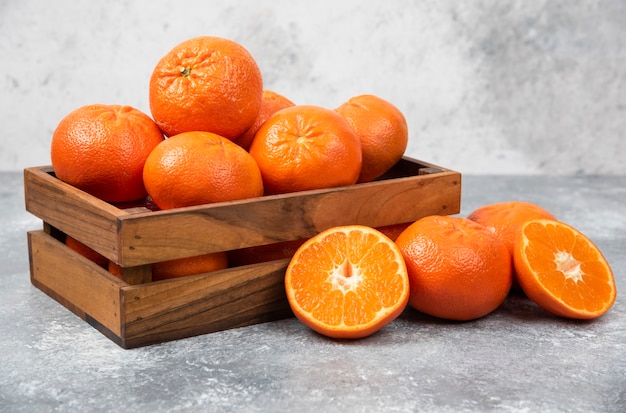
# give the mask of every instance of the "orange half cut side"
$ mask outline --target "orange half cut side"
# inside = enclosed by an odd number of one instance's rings
[[[616,288],[613,273],[607,261],[597,246],[587,237],[572,226],[555,220],[545,219],[530,220],[523,225],[514,250],[514,263],[520,285],[528,297],[545,310],[559,316],[577,319],[591,319],[599,317],[607,312],[616,300]]]
[[[307,326],[321,334],[335,338],[360,338],[373,334],[399,316],[407,305],[409,296],[409,284],[406,266],[400,251],[393,241],[376,229],[364,226],[353,225],[332,228],[322,232],[308,240],[296,251],[286,271],[285,284],[288,301],[296,317]]]

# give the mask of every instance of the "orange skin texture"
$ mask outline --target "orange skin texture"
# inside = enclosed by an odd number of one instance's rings
[[[256,161],[262,173],[266,194],[274,194],[335,187],[355,184],[361,170],[361,148],[360,141],[347,121],[335,111],[312,105],[296,105],[278,111],[265,122],[256,133],[249,151]]]
[[[243,148],[249,150],[254,136],[262,124],[275,113],[280,110],[288,107],[295,106],[293,102],[285,97],[275,92],[268,90],[263,91],[261,106],[256,119],[250,128],[236,139],[235,142]]]
[[[466,217],[486,227],[503,241],[509,252],[512,258],[514,253],[515,244],[520,233],[522,225],[526,222],[535,219],[556,219],[550,212],[533,203],[522,201],[509,201],[485,205],[476,209]],[[514,272],[513,288],[519,289],[519,285],[515,271]]]
[[[528,297],[546,311],[558,316],[575,319],[592,319],[602,316],[612,307],[616,299],[616,287],[613,272],[608,262],[599,249],[593,242],[578,230],[567,224],[549,219],[535,219],[527,222],[522,226],[514,248],[514,264],[520,286]]]
[[[394,166],[404,155],[408,142],[408,125],[402,112],[395,106],[382,98],[372,95],[359,95],[350,99],[335,110],[348,120],[362,144],[362,167],[358,182],[369,182],[379,177]]]
[[[143,173],[145,186],[154,203],[161,209],[165,209],[258,197],[263,195],[263,182],[258,166],[249,153],[228,139],[209,132],[188,132],[170,137],[155,148],[146,161]]]
[[[285,276],[285,287],[288,301],[295,316],[305,325],[319,333],[332,338],[347,339],[363,338],[375,333],[399,316],[406,307],[409,296],[409,282],[403,258],[397,246],[383,234],[372,228],[354,225],[331,228],[307,240],[295,253],[287,268]]]
[[[218,134],[232,140],[246,131],[256,119],[261,105],[263,86],[261,71],[254,59],[243,46],[233,41],[217,37],[201,36],[184,41],[173,48],[157,63],[151,76],[149,86],[149,99],[151,113],[157,124],[168,137],[190,131],[206,131]]]
[[[63,118],[55,130],[51,142],[51,162],[57,178],[94,196],[109,202],[128,202],[145,198],[146,194],[142,179],[142,172],[144,163],[152,149],[164,140],[162,133],[150,117],[142,112],[129,106],[94,104],[78,108]]]
[[[505,246],[495,235],[479,224],[465,218],[445,216],[427,216],[410,225],[396,240],[406,262],[411,288],[410,306],[419,311],[439,318],[462,321],[473,320],[484,316],[495,310],[504,302],[512,283],[512,267],[511,258]]]

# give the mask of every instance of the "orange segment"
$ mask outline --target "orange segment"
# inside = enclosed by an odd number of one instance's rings
[[[530,221],[523,225],[514,252],[514,263],[520,285],[529,298],[547,311],[560,316],[579,319],[590,319],[598,317],[606,313],[616,300],[616,289],[613,273],[608,263],[596,245],[578,230],[564,223],[553,220],[539,219]]]
[[[337,338],[355,338],[364,337],[374,333],[399,316],[409,301],[409,283],[405,264],[399,249],[387,236],[372,228],[354,225],[329,229],[308,240],[295,253],[286,271],[285,282],[288,301],[297,318],[312,329],[327,336]]]

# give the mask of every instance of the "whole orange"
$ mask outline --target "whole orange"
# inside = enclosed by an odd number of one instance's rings
[[[351,98],[335,110],[348,120],[361,142],[363,158],[362,167],[358,182],[369,182],[379,177],[396,164],[404,155],[408,142],[408,125],[402,112],[391,103],[377,96],[371,95],[361,95]]]
[[[515,244],[520,234],[523,224],[534,219],[556,219],[550,212],[535,204],[523,201],[509,201],[489,204],[479,207],[470,213],[467,218],[476,222],[486,227],[504,242],[512,258],[513,257]],[[514,270],[514,276],[513,287],[517,289],[519,284]]]
[[[70,236],[66,236],[65,242],[66,246],[77,252],[97,265],[101,267],[106,267],[109,260],[101,254]]]
[[[195,131],[183,133],[170,137],[155,147],[146,160],[143,172],[144,183],[149,195],[159,208],[164,209],[257,197],[263,195],[263,182],[258,166],[250,154],[230,140],[212,133]]]
[[[280,110],[270,117],[257,131],[249,151],[259,165],[267,194],[285,193],[313,189],[327,188],[355,184],[361,169],[361,143],[345,118],[333,111],[322,107],[310,105],[297,105]]]
[[[411,293],[409,304],[417,310],[436,317],[454,320],[472,320],[486,315],[500,306],[505,299],[510,289],[512,281],[511,258],[504,244],[491,232],[479,224],[465,218],[445,216],[427,216],[416,221],[400,234],[395,241],[401,251],[407,266],[410,283]]]
[[[163,135],[152,119],[144,113],[130,106],[94,104],[78,108],[61,120],[54,132],[51,143],[51,162],[57,178],[99,198],[111,202],[121,202],[132,201],[144,198],[146,194],[142,178],[144,162],[154,147],[164,140]]]
[[[226,252],[215,252],[197,256],[187,257],[158,262],[151,265],[152,277],[152,281],[158,281],[168,279],[177,278],[220,270],[228,267],[228,257]],[[113,275],[122,279],[123,268],[112,261],[108,261],[108,271]]]
[[[240,44],[232,40],[209,36],[201,36],[184,41],[173,48],[157,63],[151,76],[149,86],[149,102],[153,118],[166,135],[170,136],[189,131],[205,131],[212,132],[230,139],[236,138],[248,129],[256,118],[260,108],[263,88],[262,75],[256,62],[249,52]]]
[[[275,92],[268,90],[263,91],[261,106],[257,117],[250,128],[233,141],[248,151],[255,134],[263,123],[279,110],[295,105],[294,103],[285,97]]]

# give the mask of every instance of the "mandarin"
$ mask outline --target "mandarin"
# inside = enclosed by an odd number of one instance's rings
[[[213,253],[209,253],[196,256],[180,258],[151,264],[152,277],[152,281],[158,281],[168,279],[177,278],[216,271],[228,268],[228,257],[226,252],[217,252]],[[122,279],[123,268],[112,261],[108,261],[108,271],[113,275]]]
[[[342,186],[356,183],[361,169],[361,143],[345,118],[333,111],[322,107],[311,105],[296,105],[278,111],[263,124],[256,133],[249,151],[259,165],[267,194],[274,194]]]
[[[258,166],[250,154],[230,140],[209,132],[187,132],[170,137],[155,147],[146,160],[143,172],[145,186],[153,202],[161,209],[165,209],[258,197],[263,195],[263,182]]]
[[[51,162],[57,178],[94,196],[109,202],[125,202],[143,199],[146,195],[142,177],[144,162],[154,147],[164,140],[163,134],[151,118],[139,110],[129,106],[95,104],[81,107],[73,111],[61,120],[54,132],[51,143]]]
[[[72,237],[67,234],[65,241],[65,245],[96,264],[101,267],[106,268],[109,260],[105,257],[96,251]]]
[[[504,244],[491,232],[481,225],[465,218],[445,216],[427,216],[416,221],[398,236],[396,242],[406,262],[411,288],[410,306],[419,311],[440,318],[462,321],[475,319],[485,316],[500,306],[508,295],[512,282],[511,258]]]
[[[549,219],[537,219],[523,223],[514,250],[514,263],[519,283],[527,296],[546,311],[559,316],[577,319],[592,319],[602,316],[611,308],[616,299],[616,289],[614,276],[609,264],[597,246],[581,232],[568,224]]]
[[[395,106],[389,102],[377,96],[371,95],[360,95],[352,98],[334,110],[347,119],[361,141],[362,149],[362,167],[358,182],[369,182],[379,177],[396,164],[404,155],[408,142],[408,125],[402,112]]]
[[[230,139],[234,139],[249,129],[257,116],[261,105],[263,86],[261,71],[251,54],[240,44],[231,40],[212,36],[200,36],[182,42],[169,51],[156,65],[150,79],[149,88],[149,102],[152,115],[156,122],[166,135],[170,136],[190,131],[205,131],[215,133]]]
[[[489,204],[479,207],[470,213],[467,218],[480,224],[486,227],[502,240],[509,251],[512,258],[513,256],[515,244],[520,233],[522,225],[526,222],[535,219],[545,218],[546,219],[556,219],[550,212],[535,204],[523,201],[509,201]],[[519,289],[519,284],[514,270],[513,288]]]
[[[409,298],[409,283],[406,266],[398,247],[387,237],[379,231],[365,226],[353,225],[330,228],[309,239],[296,251],[287,268],[285,276],[285,286],[289,305],[298,319],[314,331],[332,338],[359,338],[368,336],[380,330],[400,315],[406,306]]]
[[[248,130],[233,141],[248,151],[249,149],[255,134],[263,123],[276,112],[287,107],[296,106],[293,102],[285,97],[277,93],[270,90],[264,90],[263,92],[261,106],[258,114],[255,120]]]

